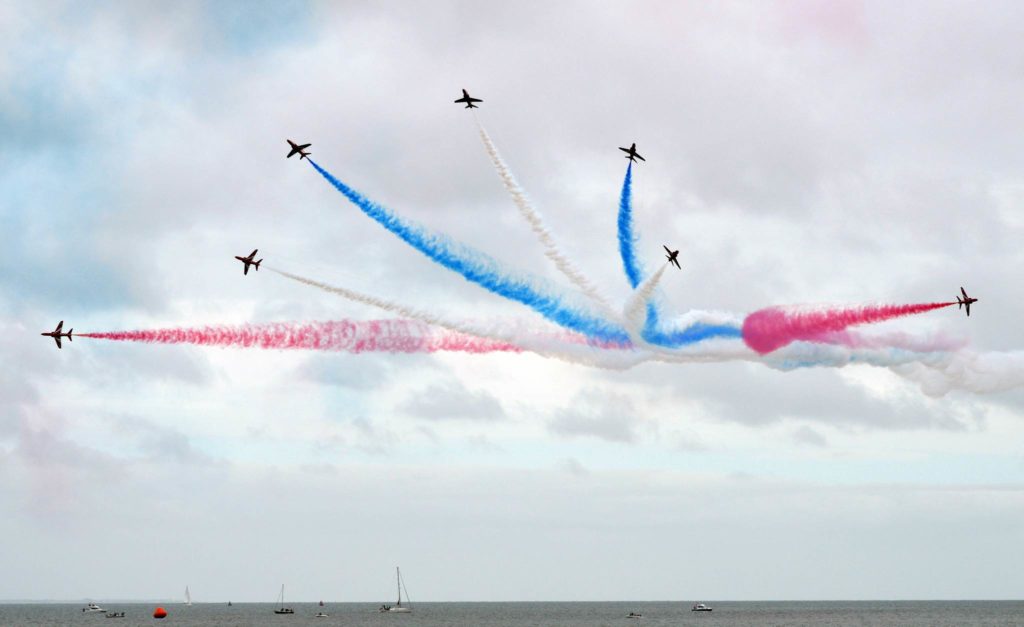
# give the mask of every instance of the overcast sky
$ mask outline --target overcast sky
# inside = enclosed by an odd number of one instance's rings
[[[636,168],[635,207],[641,257],[653,268],[663,241],[681,248],[684,271],[665,275],[665,307],[747,313],[771,304],[948,301],[962,283],[982,298],[968,319],[949,309],[892,328],[953,336],[981,352],[1024,349],[1022,328],[1024,52],[1020,3],[889,2],[665,3],[479,2],[70,3],[0,2],[0,544],[0,599],[177,598],[188,584],[196,601],[273,601],[282,582],[295,600],[391,601],[394,566],[401,565],[413,601],[477,600],[1021,598],[1019,568],[1024,559],[1024,392],[933,394],[889,370],[865,365],[780,372],[756,363],[644,364],[623,372],[587,368],[528,354],[358,355],[120,344],[80,338],[59,351],[38,334],[61,320],[81,331],[253,322],[380,318],[381,313],[262,271],[243,277],[234,256],[258,247],[266,263],[453,317],[534,321],[534,312],[487,293],[427,260],[368,219],[303,162],[285,159],[285,138],[313,142],[314,157],[337,176],[400,213],[571,290],[517,213],[488,160],[469,112],[452,103],[463,87],[484,100],[480,119],[568,254],[618,303],[628,298],[614,232],[624,161],[616,147],[635,142],[647,161]]]

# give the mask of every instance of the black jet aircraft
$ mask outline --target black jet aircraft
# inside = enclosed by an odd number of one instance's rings
[[[633,143],[630,148],[619,147],[620,150],[627,153],[626,157],[634,163],[638,157],[642,161],[646,161],[643,157],[636,152],[636,145],[637,144]]]
[[[966,305],[966,314],[969,318],[970,312],[970,305],[978,300],[977,298],[972,298],[967,295],[963,287],[960,287],[963,298],[957,295],[958,309],[962,308]]]
[[[60,321],[54,331],[41,333],[42,336],[52,337],[55,341],[58,349],[62,349],[61,341],[61,337],[67,337],[69,341],[72,341],[72,335],[73,329],[69,329],[68,333],[61,333],[63,321]]]
[[[477,102],[482,102],[481,99],[472,98],[464,88],[462,91],[463,97],[454,101],[456,103],[465,103],[467,108],[479,108],[472,103]]]
[[[663,247],[667,253],[666,257],[670,263],[674,264],[679,270],[681,267],[678,261],[677,257],[679,253],[679,250],[674,251],[670,250],[667,246],[663,245]]]
[[[263,259],[258,260],[254,261],[254,258],[258,251],[258,249],[254,249],[250,255],[246,257],[235,256],[235,258],[243,262],[244,266],[244,274],[247,275],[250,265],[254,266],[258,272],[259,266]]]
[[[308,157],[310,153],[304,151],[312,145],[309,143],[298,145],[289,139],[286,140],[291,147],[291,151],[289,153],[286,158],[289,158],[295,154],[300,154],[300,160]]]

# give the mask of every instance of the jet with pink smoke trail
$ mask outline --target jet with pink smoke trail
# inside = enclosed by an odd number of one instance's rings
[[[795,341],[803,341],[829,343],[843,343],[843,333],[851,326],[883,322],[888,320],[923,313],[950,306],[956,302],[940,302],[902,305],[873,305],[843,308],[811,309],[792,309],[773,307],[762,309],[747,316],[742,327],[742,337],[745,344],[759,354],[764,355],[779,349]]]

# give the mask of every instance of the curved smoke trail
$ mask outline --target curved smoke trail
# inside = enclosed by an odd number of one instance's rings
[[[578,334],[562,331],[555,332],[517,323],[485,326],[467,321],[454,321],[440,316],[349,289],[328,284],[273,268],[267,267],[270,271],[289,279],[344,298],[434,326],[441,327],[458,334],[476,336],[496,342],[514,344],[522,350],[576,364],[621,370],[629,368],[644,360],[643,356],[632,349],[631,343],[607,343],[596,342]],[[615,349],[610,351],[601,349]]]
[[[625,343],[629,341],[628,334],[619,326],[566,305],[559,296],[542,292],[523,278],[509,276],[499,271],[497,262],[485,254],[455,242],[443,234],[431,233],[422,227],[403,219],[384,207],[368,199],[336,178],[309,158],[310,164],[341,193],[369,217],[432,260],[496,294],[528,306],[555,323],[601,341]]]
[[[926,312],[950,306],[953,302],[903,305],[874,305],[837,309],[813,310],[789,310],[777,307],[769,307],[748,315],[743,324],[742,337],[747,346],[762,355],[770,353],[795,341],[846,344],[843,333],[849,326],[881,322],[892,319]]]
[[[522,352],[520,348],[512,344],[458,333],[440,332],[419,321],[401,320],[384,320],[358,321],[342,320],[327,322],[299,323],[277,323],[254,325],[200,327],[89,333],[78,334],[79,337],[158,344],[187,344],[224,347],[336,351],[353,353],[376,352],[407,353],[462,352],[471,353],[508,352]]]
[[[524,190],[520,186],[501,156],[489,135],[474,113],[474,118],[477,124],[479,133],[485,149],[505,187],[520,212],[542,244],[546,255],[563,274],[587,296],[600,306],[612,319],[617,318],[618,314],[590,280],[562,253],[539,213],[532,205]]]

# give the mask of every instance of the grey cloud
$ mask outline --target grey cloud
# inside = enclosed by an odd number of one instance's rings
[[[791,431],[791,436],[794,441],[800,444],[808,445],[816,447],[824,447],[828,444],[827,440],[821,433],[805,425],[803,425]]]
[[[432,421],[463,420],[485,422],[503,420],[508,417],[499,400],[490,393],[480,390],[472,391],[459,381],[450,381],[442,384],[435,384],[412,394],[404,401],[398,405],[398,409],[415,417]]]
[[[627,396],[615,394],[605,394],[598,390],[592,390],[579,395],[570,406],[558,410],[548,424],[548,429],[553,433],[569,437],[593,437],[612,442],[631,443],[636,441],[638,424],[641,420],[631,399]]]
[[[212,464],[217,461],[209,455],[195,448],[190,438],[184,433],[174,428],[133,416],[115,416],[110,419],[118,434],[131,438],[144,456],[152,459],[171,460],[176,463],[197,464]]]

